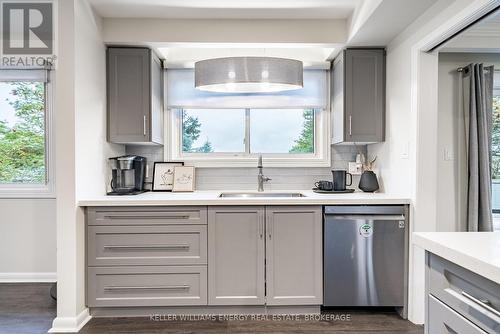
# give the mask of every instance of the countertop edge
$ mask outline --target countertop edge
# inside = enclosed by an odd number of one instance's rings
[[[410,199],[400,198],[389,199],[385,198],[379,199],[375,198],[371,199],[367,198],[359,199],[288,199],[279,199],[267,198],[265,199],[183,199],[139,199],[135,200],[131,199],[123,200],[96,199],[82,200],[77,201],[77,206],[81,207],[104,206],[185,206],[208,205],[222,205],[226,206],[245,205],[351,205],[366,204],[377,205],[386,204],[399,205],[406,205],[411,203]]]
[[[464,268],[488,279],[496,283],[500,284],[500,268],[493,264],[459,250],[451,248],[440,242],[433,240],[418,232],[412,233],[413,244],[423,249],[441,257]]]

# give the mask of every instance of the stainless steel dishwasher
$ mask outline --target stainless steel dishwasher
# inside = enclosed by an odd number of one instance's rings
[[[372,206],[325,206],[324,231],[324,306],[384,306],[405,307],[406,301],[407,231],[407,210],[405,206]],[[401,316],[406,317],[406,306]]]

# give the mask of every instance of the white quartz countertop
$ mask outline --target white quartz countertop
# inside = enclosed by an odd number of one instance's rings
[[[220,198],[219,195],[223,192],[227,193],[248,192],[253,191],[223,191],[219,190],[217,191],[198,191],[187,193],[159,192],[147,192],[139,195],[121,196],[108,196],[104,195],[85,198],[81,198],[78,202],[79,206],[181,206],[190,205],[324,205],[347,204],[409,204],[410,200],[405,197],[381,193],[366,193],[360,192],[336,194],[319,194],[315,193],[311,190],[299,190],[271,191],[271,193],[286,192],[286,193],[297,192],[302,193],[305,197],[284,198],[280,197],[238,198]]]
[[[496,232],[415,232],[413,235],[413,244],[418,246],[447,260],[500,284],[500,233]]]

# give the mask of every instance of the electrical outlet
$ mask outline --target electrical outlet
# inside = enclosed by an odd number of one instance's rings
[[[401,159],[409,159],[409,144],[407,141],[403,146],[401,153]]]
[[[444,160],[447,161],[451,161],[455,160],[454,152],[450,149],[446,148],[444,150]]]
[[[355,175],[361,175],[362,173],[362,164],[360,163],[353,162],[349,162],[348,165],[348,170],[350,174]]]

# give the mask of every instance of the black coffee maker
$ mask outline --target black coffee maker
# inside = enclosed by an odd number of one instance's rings
[[[112,172],[111,187],[112,191],[107,193],[109,195],[133,195],[145,192],[144,186],[146,167],[146,159],[145,157],[130,155],[109,158],[109,164]]]

